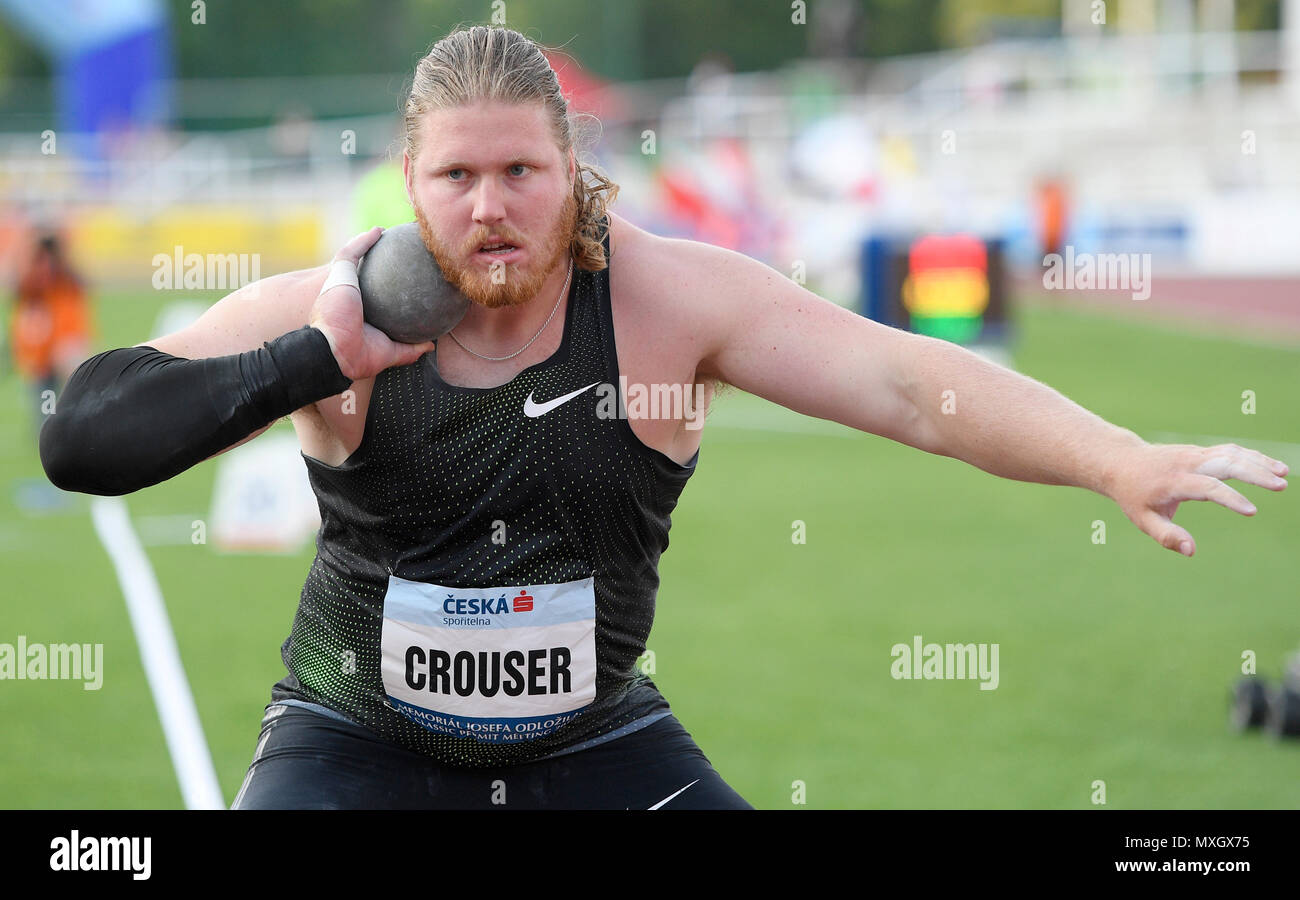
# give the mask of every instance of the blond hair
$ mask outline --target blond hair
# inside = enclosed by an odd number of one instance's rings
[[[509,103],[543,102],[557,143],[563,157],[574,149],[579,125],[560,89],[558,78],[540,45],[517,31],[497,26],[475,26],[456,29],[437,42],[417,64],[404,109],[404,148],[413,160],[418,156],[420,124],[426,112],[486,101]],[[620,188],[596,168],[580,161],[575,150],[576,175],[572,192],[578,209],[570,248],[577,268],[598,272],[608,265],[602,243],[607,228],[606,215]]]

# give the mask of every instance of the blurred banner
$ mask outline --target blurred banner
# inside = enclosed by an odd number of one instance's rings
[[[94,135],[161,126],[169,120],[172,65],[166,8],[161,0],[79,0],[72,10],[65,4],[34,0],[0,0],[0,14],[48,55],[55,71],[58,128],[65,132]]]

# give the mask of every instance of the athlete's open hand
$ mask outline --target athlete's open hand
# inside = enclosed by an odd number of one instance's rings
[[[1255,514],[1256,508],[1248,499],[1223,482],[1230,478],[1276,491],[1285,489],[1288,466],[1257,451],[1230,444],[1213,446],[1148,444],[1128,451],[1114,471],[1108,493],[1135,525],[1165,547],[1191,557],[1195,551],[1195,542],[1190,533],[1172,521],[1179,504],[1188,500],[1210,500],[1247,516]]]
[[[337,285],[321,293],[312,308],[309,325],[320,329],[326,336],[343,374],[354,381],[371,377],[390,367],[408,365],[435,347],[432,341],[415,344],[395,342],[378,329],[364,321],[360,291],[352,286]],[[379,238],[383,229],[376,227],[353,238],[338,251],[333,260],[348,260],[355,265]]]

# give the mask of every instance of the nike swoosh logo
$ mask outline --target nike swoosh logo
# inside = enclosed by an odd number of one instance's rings
[[[650,810],[655,810],[659,809],[698,782],[699,778],[674,793],[648,808]]]
[[[531,392],[525,402],[523,411],[527,417],[539,417],[601,383],[597,382],[542,404],[536,403]]]

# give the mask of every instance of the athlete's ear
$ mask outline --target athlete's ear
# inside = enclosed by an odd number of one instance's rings
[[[408,199],[414,211],[415,203],[413,193],[413,182],[412,163],[408,151],[404,150],[403,155],[403,170],[404,178]]]
[[[569,171],[569,185],[571,191],[574,188],[577,171],[575,154],[571,147],[568,153]]]

